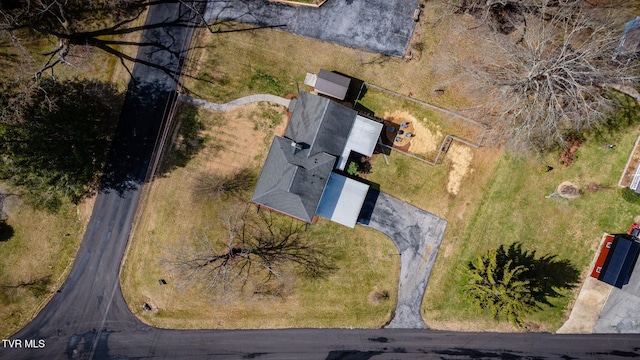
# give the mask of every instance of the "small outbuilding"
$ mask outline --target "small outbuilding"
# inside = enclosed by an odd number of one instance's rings
[[[620,234],[614,236],[610,235],[606,238],[599,257],[591,276],[606,283],[616,287],[621,288],[628,283],[640,253],[640,243],[636,237],[626,234]]]
[[[305,84],[314,87],[315,92],[341,100],[344,100],[349,89],[351,78],[336,73],[321,69],[317,75],[308,73],[305,79]]]

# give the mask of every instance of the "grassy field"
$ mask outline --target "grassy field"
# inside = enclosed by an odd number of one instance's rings
[[[178,328],[271,328],[294,327],[380,327],[389,321],[395,302],[399,263],[396,249],[390,239],[375,231],[360,227],[351,229],[323,220],[309,227],[307,233],[313,242],[325,244],[330,250],[329,256],[337,268],[324,279],[310,279],[299,275],[286,280],[290,283],[282,295],[268,297],[251,294],[233,296],[233,301],[217,292],[206,291],[204,284],[184,284],[173,270],[170,261],[174,253],[204,237],[219,245],[224,240],[226,229],[217,221],[226,205],[239,201],[234,198],[218,201],[203,201],[205,194],[194,194],[192,189],[201,177],[211,173],[228,174],[245,167],[259,169],[274,131],[283,130],[282,120],[273,116],[275,108],[269,105],[257,105],[222,114],[199,111],[196,120],[204,125],[207,141],[204,148],[184,166],[153,182],[141,221],[137,227],[123,272],[123,290],[131,310],[144,321],[155,326]],[[388,299],[379,303],[370,301],[370,295],[375,291],[389,293]],[[233,138],[239,130],[245,135],[246,143]],[[157,311],[148,312],[141,309],[145,301]],[[161,286],[157,283],[160,278],[167,280],[167,285]],[[282,116],[282,108],[277,113]]]
[[[303,82],[307,72],[316,73],[322,68],[343,73],[355,78],[423,100],[452,109],[464,108],[472,102],[470,98],[458,96],[468,86],[454,64],[443,59],[446,55],[435,50],[442,46],[454,48],[467,46],[468,40],[459,37],[445,40],[437,34],[444,26],[438,27],[423,25],[432,22],[442,23],[442,18],[434,14],[428,15],[426,8],[423,22],[416,28],[416,40],[413,46],[424,50],[413,50],[416,55],[411,61],[399,58],[370,53],[298,36],[284,31],[264,30],[210,34],[203,32],[199,34],[198,48],[194,50],[193,71],[208,81],[187,81],[187,87],[197,96],[216,102],[226,102],[242,96],[263,92],[279,95],[297,93],[297,89],[311,91]],[[445,94],[435,93],[436,89],[446,89]],[[452,26],[445,22],[444,27]]]
[[[33,210],[14,196],[10,196],[4,200],[4,210],[8,216],[8,223],[13,233],[12,238],[0,240],[0,279],[0,337],[7,338],[31,320],[61,284],[69,270],[78,247],[88,218],[85,204],[79,208],[71,205],[64,206],[60,213],[55,215]]]
[[[460,271],[471,260],[478,255],[501,244],[521,243],[525,250],[536,251],[538,256],[548,255],[556,256],[558,260],[569,260],[584,280],[590,270],[589,265],[593,258],[603,232],[612,233],[624,232],[635,216],[640,213],[640,208],[625,201],[620,197],[616,186],[638,133],[638,129],[634,127],[604,137],[590,137],[579,151],[576,161],[568,168],[557,167],[557,153],[536,161],[504,156],[498,163],[494,173],[484,188],[471,190],[482,191],[481,199],[464,222],[450,222],[448,233],[428,287],[423,308],[426,319],[432,327],[454,329],[471,325],[475,329],[502,328],[485,313],[478,313],[464,299],[464,278]],[[559,290],[563,297],[549,298],[553,306],[545,306],[527,319],[531,330],[553,331],[559,327],[567,315],[567,310],[579,288],[579,282],[572,290]],[[571,201],[547,198],[562,181],[570,181],[577,185],[583,193],[580,198]],[[544,173],[539,169],[548,164],[556,167],[550,172]],[[599,185],[600,190],[591,193],[587,187],[593,183]],[[615,150],[608,150],[605,144],[617,144]]]

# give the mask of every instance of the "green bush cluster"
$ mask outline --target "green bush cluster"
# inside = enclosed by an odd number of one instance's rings
[[[628,187],[626,187],[619,190],[622,198],[628,202],[634,204],[640,205],[640,194],[637,193],[633,190]]]

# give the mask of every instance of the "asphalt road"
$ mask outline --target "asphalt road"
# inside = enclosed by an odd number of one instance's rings
[[[425,330],[390,329],[372,330],[320,329],[253,330],[249,331],[184,331],[151,328],[139,322],[129,311],[123,299],[118,279],[120,265],[140,195],[140,188],[150,160],[154,141],[161,127],[167,105],[174,101],[172,80],[164,73],[137,65],[133,75],[140,81],[130,87],[122,117],[104,188],[98,196],[91,220],[69,277],[60,290],[33,321],[11,338],[11,342],[3,340],[0,346],[0,359],[14,360],[23,359],[291,359],[469,359],[606,359],[640,357],[640,336],[631,334],[597,335],[511,334],[441,332]],[[189,29],[172,29],[170,34],[148,33],[144,36],[171,39],[171,46],[181,47],[182,39],[190,39]],[[179,5],[165,4],[152,7],[148,17],[158,19],[177,14]],[[138,56],[151,56],[142,50]],[[179,66],[176,62],[167,66]]]

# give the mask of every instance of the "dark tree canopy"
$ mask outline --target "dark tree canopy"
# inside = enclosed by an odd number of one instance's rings
[[[13,83],[3,85],[0,95],[0,179],[17,188],[35,205],[55,211],[65,200],[77,202],[95,190],[118,119],[122,96],[112,84],[83,80],[56,82],[49,78],[43,78],[38,86]]]

